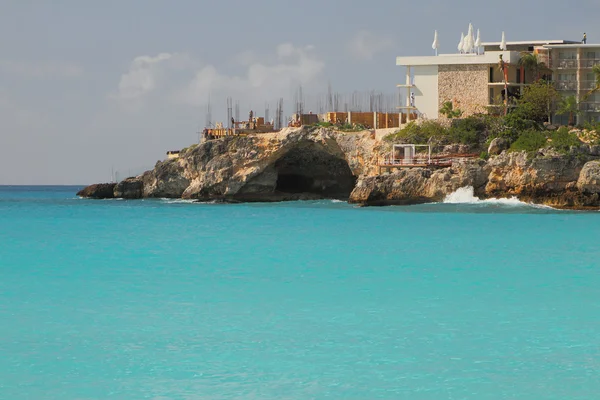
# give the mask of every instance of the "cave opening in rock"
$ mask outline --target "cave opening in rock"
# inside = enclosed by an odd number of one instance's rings
[[[303,194],[304,197],[315,198],[347,199],[354,187],[356,180],[346,160],[335,156],[316,145],[308,145],[295,148],[289,151],[275,163],[274,167],[277,177],[275,188],[275,193],[297,195]]]

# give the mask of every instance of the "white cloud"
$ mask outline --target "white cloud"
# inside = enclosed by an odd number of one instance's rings
[[[0,60],[0,71],[10,74],[28,78],[41,78],[54,77],[63,78],[76,78],[83,75],[83,69],[78,65],[70,62],[60,61],[48,61],[30,62],[10,60]]]
[[[291,88],[300,85],[307,85],[319,81],[322,77],[325,65],[314,53],[312,46],[298,47],[288,43],[278,45],[272,57],[263,57],[262,61],[246,62],[244,74],[230,75],[221,72],[213,65],[207,65],[197,71],[191,82],[184,88],[176,93],[173,97],[176,101],[197,106],[205,103],[209,93],[225,93],[238,99],[261,100],[281,96],[288,93]]]
[[[378,35],[370,31],[362,30],[357,33],[347,45],[347,49],[352,56],[358,59],[365,60],[371,60],[375,55],[388,49],[393,45],[393,40],[386,36]]]
[[[181,53],[162,53],[155,56],[138,56],[132,61],[128,70],[122,75],[115,91],[109,96],[123,110],[136,113],[170,109],[183,113],[191,107],[196,108],[206,105],[209,96],[216,109],[226,102],[226,97],[232,97],[244,107],[260,105],[282,97],[287,98],[300,85],[309,90],[318,84],[324,84],[324,63],[316,54],[312,46],[297,46],[287,43],[278,46],[269,53],[261,54],[242,53],[233,64],[230,60],[222,60],[228,65],[203,63],[189,54]]]
[[[118,87],[118,91],[117,98],[123,100],[137,99],[156,89],[157,82],[161,73],[160,64],[172,58],[172,55],[168,53],[161,53],[156,56],[140,56],[135,58],[130,64],[129,71],[122,75]]]

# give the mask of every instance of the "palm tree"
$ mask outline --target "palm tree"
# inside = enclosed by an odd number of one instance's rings
[[[534,80],[537,81],[540,79],[542,73],[551,72],[550,68],[542,61],[540,61],[538,55],[533,53],[527,52],[522,52],[518,64],[522,68],[527,71],[531,71],[534,77]]]
[[[580,114],[579,105],[575,96],[571,95],[566,97],[562,99],[557,110],[557,114],[562,115],[569,115],[568,125],[574,125],[574,116]]]
[[[600,90],[600,64],[597,64],[593,66],[592,70],[595,76],[595,87],[591,90],[590,94]]]
[[[600,91],[600,64],[597,64],[593,66],[592,70],[595,76],[595,78],[594,87],[588,92],[584,95],[582,101],[586,101],[591,95],[598,91]]]
[[[462,117],[462,112],[460,109],[456,109],[456,111],[453,107],[453,103],[450,101],[445,101],[439,111],[442,114],[446,116],[446,117],[450,119],[455,118],[460,118],[461,115]]]
[[[499,56],[498,68],[502,73],[504,85],[504,115],[507,115],[508,105],[508,66],[509,64],[503,60],[503,57],[501,53]]]

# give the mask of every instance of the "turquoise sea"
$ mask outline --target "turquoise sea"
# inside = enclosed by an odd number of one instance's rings
[[[438,204],[405,207],[363,208],[331,201],[228,205],[162,200],[126,201],[77,199],[77,187],[0,187],[0,399],[422,399],[600,399],[600,213],[559,211],[529,206],[515,201]]]

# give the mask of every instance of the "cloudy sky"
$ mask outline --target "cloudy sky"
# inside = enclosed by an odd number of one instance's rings
[[[484,1],[448,0],[374,0],[363,2],[332,0],[243,0],[214,1],[202,0],[1,0],[0,7],[0,184],[84,184],[110,180],[112,167],[124,174],[153,166],[168,150],[179,149],[197,141],[197,131],[204,123],[206,104],[210,95],[214,119],[225,119],[227,95],[239,102],[242,117],[252,108],[262,115],[266,101],[274,114],[275,98],[284,97],[289,106],[299,85],[307,96],[325,93],[329,84],[340,93],[373,90],[393,94],[403,72],[393,64],[397,55],[430,55],[434,29],[439,31],[442,52],[454,52],[462,31],[466,31],[469,22],[481,29],[483,41],[498,41],[504,29],[508,40],[563,39],[579,40],[586,30],[589,42],[600,42],[600,1],[524,0]]]

